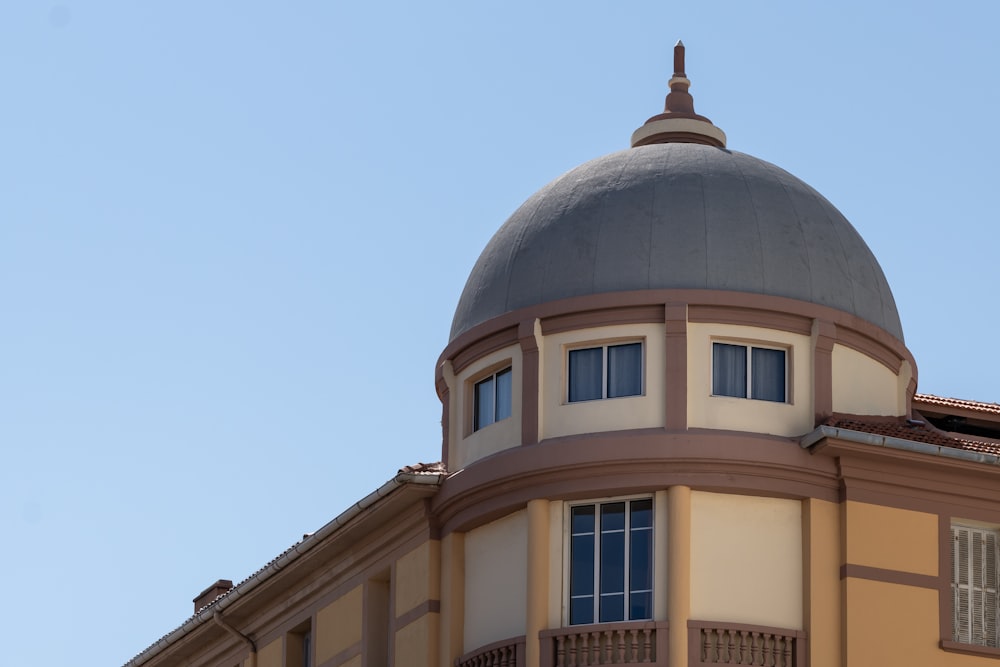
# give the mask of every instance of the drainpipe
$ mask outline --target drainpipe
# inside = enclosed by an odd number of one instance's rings
[[[216,611],[213,615],[214,622],[238,638],[246,642],[250,648],[249,667],[257,667],[257,648],[256,644],[252,639],[240,632],[234,627],[224,620],[220,611]]]

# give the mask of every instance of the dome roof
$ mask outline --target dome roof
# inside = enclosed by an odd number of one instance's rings
[[[561,176],[528,199],[495,234],[475,264],[456,309],[450,336],[451,340],[476,325],[513,310],[565,298],[620,291],[679,288],[735,291],[792,298],[846,311],[878,326],[902,341],[903,335],[892,292],[876,259],[856,230],[828,200],[802,181],[768,162],[720,147],[690,143],[658,143],[636,147],[593,160]]]

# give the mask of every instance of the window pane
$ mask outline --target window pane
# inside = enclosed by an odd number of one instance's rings
[[[589,349],[570,350],[569,355],[569,402],[590,400],[602,398],[602,384],[603,366],[602,362],[603,348],[587,348]]]
[[[624,521],[625,503],[612,503],[601,506],[601,528],[599,588],[601,594],[616,593],[625,593],[625,525]],[[602,610],[604,604],[602,599]]]
[[[784,350],[767,349],[754,347],[752,351],[751,364],[751,376],[752,380],[751,397],[755,399],[782,402],[786,401],[785,385],[786,381],[786,354]]]
[[[570,593],[572,597],[588,595],[592,596],[594,591],[594,547],[595,541],[592,535],[574,536],[571,541],[571,564]]]
[[[632,501],[630,505],[630,524],[633,529],[641,527],[652,527],[652,499],[642,500]]]
[[[601,505],[601,531],[604,532],[618,530],[624,530],[625,526],[625,502],[616,502]]]
[[[608,346],[608,389],[607,394],[608,398],[627,396],[640,395],[642,390],[641,374],[642,370],[642,346],[639,342],[621,345]]]
[[[644,591],[652,589],[652,531],[648,529],[631,530],[630,541],[630,568],[629,577],[630,583],[629,587],[630,591]]]
[[[612,622],[624,620],[624,593],[610,595],[602,595],[600,599],[600,622]]]
[[[583,624],[590,624],[594,622],[594,607],[593,596],[583,598],[575,598],[571,600],[570,607],[570,624],[574,625]]]
[[[746,397],[746,346],[717,343],[713,343],[713,385],[712,394],[721,396]]]
[[[652,618],[652,595],[651,591],[639,593],[632,593],[630,596],[630,601],[629,620],[644,620]]]
[[[494,383],[493,376],[476,384],[474,390],[475,395],[474,426],[474,430],[478,430],[494,422]]]
[[[594,533],[595,510],[594,506],[583,506],[572,508],[572,534],[589,533]]]
[[[496,386],[495,421],[500,421],[511,416],[512,394],[512,369],[509,368],[502,371],[496,375]]]

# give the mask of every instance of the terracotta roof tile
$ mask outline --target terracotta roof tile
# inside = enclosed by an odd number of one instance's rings
[[[928,394],[918,394],[914,395],[914,400],[922,403],[941,406],[961,408],[986,413],[1000,415],[1000,404],[994,403],[988,403],[961,399],[941,397]]]
[[[953,437],[924,422],[902,418],[887,419],[854,417],[839,417],[835,416],[825,420],[824,425],[849,430],[958,449],[996,455],[1000,455],[1000,443],[989,441]]]

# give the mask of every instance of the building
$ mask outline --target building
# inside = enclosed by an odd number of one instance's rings
[[[694,111],[680,43],[665,108],[632,134],[632,148],[585,163],[544,187],[511,216],[486,247],[467,281],[435,379],[443,407],[442,463],[403,468],[393,479],[240,583],[218,581],[195,599],[195,615],[134,658],[126,667],[375,667],[573,666],[598,664],[960,667],[998,663],[997,541],[1000,523],[1000,406],[917,394],[917,365],[906,345],[890,287],[864,241],[832,204],[803,182],[772,164],[725,148],[725,134]]]

